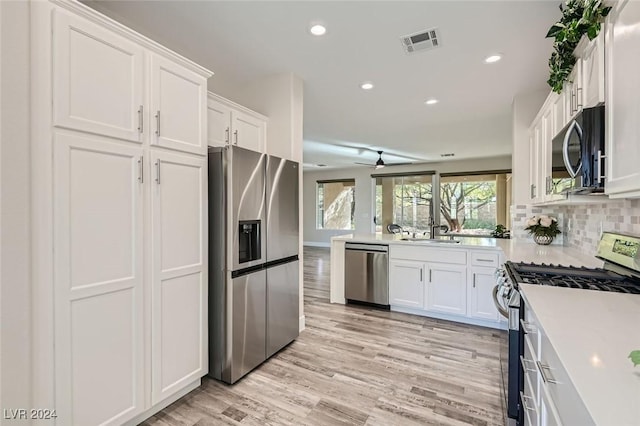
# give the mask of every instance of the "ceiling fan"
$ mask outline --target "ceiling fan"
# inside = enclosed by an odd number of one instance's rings
[[[379,157],[377,161],[373,164],[369,163],[355,162],[355,164],[370,166],[375,168],[376,169],[380,169],[385,167],[386,166],[404,165],[413,164],[412,162],[396,163],[385,163],[383,159],[382,158],[383,151],[379,150],[381,151],[375,151],[378,153]]]

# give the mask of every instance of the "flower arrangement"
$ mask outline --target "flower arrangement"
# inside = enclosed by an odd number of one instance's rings
[[[535,216],[529,219],[525,228],[531,234],[537,236],[544,236],[552,238],[561,233],[561,232],[558,228],[558,223],[556,218],[550,216],[544,215],[539,216]]]

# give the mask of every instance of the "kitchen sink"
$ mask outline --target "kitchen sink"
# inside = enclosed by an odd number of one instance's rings
[[[406,238],[401,238],[401,241],[409,241],[422,243],[435,244],[459,244],[460,242],[461,241],[453,240],[436,239],[420,238],[416,238],[404,237]]]

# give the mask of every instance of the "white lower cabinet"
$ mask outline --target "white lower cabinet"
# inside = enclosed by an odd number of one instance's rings
[[[456,265],[429,263],[427,266],[428,275],[427,290],[425,297],[425,306],[427,310],[444,313],[459,315],[466,315],[466,300],[467,270],[466,265]]]
[[[162,152],[152,152],[153,176],[151,185],[152,225],[151,249],[152,253],[152,363],[152,404],[157,403],[207,373],[207,276],[206,272],[207,208],[206,200],[207,186],[207,158]]]
[[[471,267],[470,270],[471,277],[470,278],[471,284],[468,288],[469,307],[468,314],[470,317],[494,321],[498,321],[499,315],[494,303],[492,293],[493,289],[496,285],[495,268],[481,267]]]
[[[109,142],[99,137],[87,134],[71,134],[63,131],[54,133],[53,215],[56,236],[54,245],[55,343],[55,386],[57,415],[61,424],[121,424],[145,409],[144,391],[144,360],[143,217],[144,186],[140,176],[143,150],[135,145]]]
[[[425,293],[424,286],[424,276],[425,266],[423,262],[407,260],[389,260],[389,280],[390,284],[389,291],[389,297],[390,305],[403,307],[424,309],[424,297]]]
[[[492,291],[496,284],[495,271],[502,258],[500,250],[469,250],[457,248],[441,248],[418,246],[412,246],[404,245],[390,245],[389,254],[389,302],[392,310],[411,309],[407,312],[493,327],[501,327],[498,311],[494,305]]]

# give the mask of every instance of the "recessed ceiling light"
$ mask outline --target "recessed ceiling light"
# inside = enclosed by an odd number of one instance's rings
[[[373,83],[369,82],[364,82],[359,86],[364,90],[370,90],[374,87]]]
[[[426,101],[425,100],[425,104],[429,105],[433,105],[439,102],[437,99],[432,99],[434,98],[430,99]]]
[[[502,55],[500,54],[494,54],[492,55],[491,55],[486,58],[485,58],[484,62],[488,64],[497,62],[501,60],[502,59]]]
[[[317,36],[321,36],[325,34],[327,30],[326,31],[326,27],[320,24],[315,24],[311,26],[309,30],[311,34]]]

